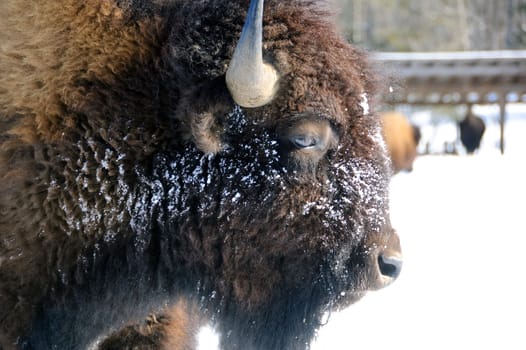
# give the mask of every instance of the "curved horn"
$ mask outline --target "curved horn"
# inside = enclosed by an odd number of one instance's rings
[[[242,32],[226,74],[226,84],[235,102],[241,106],[246,107],[259,107],[271,102],[277,90],[279,77],[275,68],[271,65],[263,62],[262,52],[263,5],[265,0],[251,0],[246,20]]]

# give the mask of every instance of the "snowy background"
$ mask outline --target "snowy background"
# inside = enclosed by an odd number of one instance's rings
[[[486,121],[487,127],[480,152],[469,157],[460,150],[460,155],[430,155],[417,158],[413,173],[402,173],[395,176],[391,184],[391,215],[393,224],[401,237],[404,256],[404,265],[401,276],[394,284],[383,290],[368,294],[362,301],[339,313],[332,313],[328,324],[321,329],[312,350],[384,349],[526,349],[526,107],[522,105],[509,106],[506,128],[506,151],[503,157],[499,151],[498,108],[492,106],[475,109]],[[433,142],[455,141],[457,128],[446,123],[438,126],[427,125],[425,114],[414,119],[423,129],[423,139],[432,135]],[[217,340],[208,329],[202,333],[200,350],[216,349]]]

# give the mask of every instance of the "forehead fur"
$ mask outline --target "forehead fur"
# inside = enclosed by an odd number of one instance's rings
[[[274,52],[278,67],[285,73],[283,95],[290,93],[288,104],[290,109],[295,109],[300,112],[314,110],[340,118],[345,115],[360,115],[364,112],[359,106],[360,95],[365,92],[372,92],[372,83],[369,79],[369,68],[365,61],[364,54],[349,45],[337,32],[335,28],[326,18],[329,14],[313,4],[308,7],[300,7],[280,5],[269,7],[268,15],[283,22],[280,24],[288,29],[284,32],[270,38],[272,31],[272,24],[267,32],[269,36],[268,50]],[[337,121],[344,124],[343,119]]]

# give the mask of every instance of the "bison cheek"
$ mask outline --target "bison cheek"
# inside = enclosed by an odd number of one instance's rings
[[[262,248],[258,249],[254,247],[245,246],[243,250],[237,249],[235,244],[223,247],[222,263],[222,268],[221,277],[215,281],[217,289],[227,301],[233,302],[241,310],[245,312],[252,312],[263,306],[269,302],[278,285],[280,285],[282,279],[278,260],[268,259],[260,255]],[[264,244],[260,244],[256,246],[261,246]]]

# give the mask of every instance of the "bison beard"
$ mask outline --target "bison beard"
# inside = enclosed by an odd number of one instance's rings
[[[360,104],[364,93],[374,94],[371,72],[363,56],[335,34],[325,12],[309,1],[268,1],[265,6],[263,56],[275,69],[279,82],[261,103],[249,95],[247,108],[232,90],[237,85],[235,68],[225,85],[225,78],[248,7],[248,1],[102,1],[6,0],[0,4],[0,89],[0,287],[0,349],[88,349],[102,342],[104,348],[149,348],[192,347],[196,326],[205,320],[218,328],[224,349],[307,349],[324,313],[356,301],[366,292],[392,283],[400,271],[400,246],[388,219],[388,165],[377,116],[364,113]],[[173,311],[142,337],[118,338],[127,332],[116,333],[105,343],[104,338],[153,314],[170,310],[184,309],[176,318]]]

